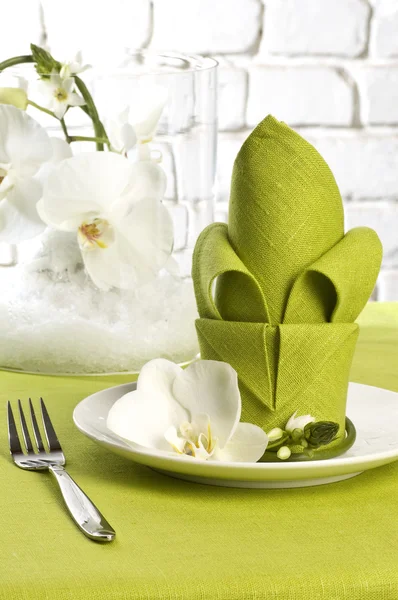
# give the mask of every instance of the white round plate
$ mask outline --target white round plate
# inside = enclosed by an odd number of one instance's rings
[[[98,392],[86,398],[76,406],[73,416],[74,422],[81,432],[108,449],[133,461],[146,465],[167,475],[195,482],[221,486],[252,488],[288,488],[321,485],[354,477],[364,471],[398,460],[398,393],[379,388],[353,383],[349,383],[347,413],[357,428],[357,438],[353,447],[343,455],[334,459],[303,462],[267,463],[240,463],[199,461],[187,456],[169,455],[158,453],[154,450],[136,446],[132,447],[106,428],[107,415],[114,402],[127,392],[135,389],[135,383],[128,383]]]

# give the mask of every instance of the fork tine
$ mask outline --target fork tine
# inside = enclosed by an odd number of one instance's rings
[[[31,399],[32,398],[29,398],[29,402],[32,424],[35,438],[37,446],[39,452],[44,452],[45,450],[40,431],[38,425],[33,406]]]
[[[40,398],[41,409],[44,428],[48,444],[50,451],[62,451],[61,446],[54,429],[44,402],[42,398]]]
[[[19,438],[14,417],[10,402],[8,400],[8,429],[9,445],[11,454],[18,453],[23,453]]]
[[[21,425],[23,436],[28,454],[30,452],[34,452],[32,443],[30,435],[28,429],[25,417],[23,410],[21,401],[19,400],[18,399],[18,403],[21,421]]]

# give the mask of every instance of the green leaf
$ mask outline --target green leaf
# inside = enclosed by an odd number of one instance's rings
[[[53,71],[60,72],[61,67],[61,63],[55,60],[49,52],[38,46],[31,44],[31,49],[32,55],[37,73],[39,74],[41,78],[48,78]]]

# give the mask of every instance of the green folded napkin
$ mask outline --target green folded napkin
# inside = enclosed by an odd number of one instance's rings
[[[228,225],[215,222],[204,230],[197,241],[193,259],[193,279],[200,318],[196,323],[202,358],[229,362],[238,373],[242,399],[242,419],[256,424],[267,430],[284,426],[292,413],[311,414],[318,420],[336,421],[340,426],[340,435],[344,433],[346,398],[349,372],[359,329],[354,322],[372,293],[382,259],[382,248],[377,234],[369,228],[355,228],[344,235],[344,218],[342,200],[333,175],[325,161],[311,145],[286,125],[269,116],[260,123],[244,143],[236,159],[233,171]]]

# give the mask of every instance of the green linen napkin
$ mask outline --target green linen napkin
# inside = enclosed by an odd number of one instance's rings
[[[268,115],[256,128],[244,143],[236,159],[233,171],[228,225],[219,223],[211,224],[200,235],[194,252],[192,273],[200,318],[196,323],[202,358],[229,362],[238,373],[242,399],[242,419],[259,425],[267,431],[277,426],[282,428],[293,413],[313,415],[318,419],[339,422],[341,435],[344,431],[346,399],[349,373],[358,333],[358,325],[354,323],[372,293],[381,263],[382,249],[378,236],[373,230],[361,227],[344,234],[344,219],[342,199],[331,170],[316,150],[288,126]]]

